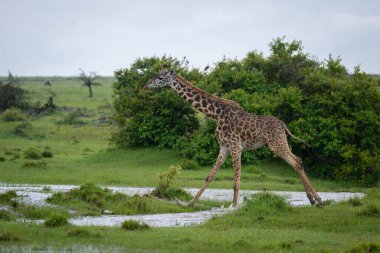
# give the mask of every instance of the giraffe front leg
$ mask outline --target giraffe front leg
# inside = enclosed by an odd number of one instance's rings
[[[242,152],[241,148],[231,148],[231,155],[233,160],[234,178],[234,193],[232,206],[233,208],[237,208],[239,192],[240,188],[240,184],[241,166],[241,152]]]
[[[195,203],[200,197],[209,184],[211,183],[215,176],[218,171],[226,159],[227,157],[228,151],[227,147],[223,146],[221,146],[219,154],[217,160],[205,181],[203,185],[197,193],[190,202],[186,203],[179,200],[180,199],[175,199],[177,205],[182,206],[193,206]]]

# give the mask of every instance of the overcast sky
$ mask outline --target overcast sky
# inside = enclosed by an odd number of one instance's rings
[[[143,0],[137,1],[115,0],[0,0],[0,75],[7,75],[8,69],[19,76],[50,75],[77,75],[80,69],[97,71],[100,75],[112,75],[116,69],[128,67],[135,59],[140,57],[169,55],[180,58],[186,56],[192,66],[203,68],[208,64],[212,66],[224,56],[231,58],[243,58],[247,52],[257,49],[267,55],[269,42],[274,38],[285,36],[288,41],[296,39],[303,41],[304,51],[322,60],[327,59],[330,52],[334,57],[341,56],[350,73],[355,65],[361,64],[361,69],[369,73],[380,73],[380,1],[375,0],[347,1],[265,0],[259,1],[237,0],[226,1],[222,0],[198,1]]]

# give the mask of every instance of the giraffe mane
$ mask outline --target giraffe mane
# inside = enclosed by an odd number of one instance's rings
[[[195,90],[203,96],[227,105],[235,107],[242,109],[240,105],[237,102],[219,97],[211,94],[205,91],[194,85],[182,77],[177,74],[175,74],[174,77],[176,80],[180,81]]]

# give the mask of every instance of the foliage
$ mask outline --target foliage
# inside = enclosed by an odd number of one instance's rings
[[[173,165],[168,168],[170,169],[158,174],[158,183],[156,188],[152,191],[152,195],[159,198],[172,199],[176,198],[187,199],[191,199],[191,195],[185,191],[179,188],[173,186],[174,181],[177,175],[178,176],[179,175],[182,169],[180,166],[175,166]]]
[[[62,226],[68,224],[68,221],[67,216],[61,213],[53,213],[45,220],[44,225],[48,227],[57,227]]]
[[[197,162],[193,160],[187,159],[186,160],[182,160],[180,164],[180,166],[182,169],[183,170],[198,170],[199,168],[199,166]]]
[[[18,121],[23,120],[24,116],[23,118],[22,112],[19,108],[15,108],[13,107],[5,110],[2,115],[3,120],[7,122],[16,121]]]
[[[42,159],[42,156],[40,150],[34,147],[30,147],[24,151],[24,158],[29,159],[37,160]]]
[[[238,211],[236,215],[238,216],[240,215],[247,214],[260,216],[286,212],[291,212],[291,207],[284,197],[280,196],[267,192],[263,192],[261,193],[255,194],[251,200],[247,200],[244,206],[240,209]]]
[[[133,220],[127,220],[123,222],[121,226],[123,230],[135,230],[148,229],[149,227],[148,225],[144,223],[140,223],[139,221]]]
[[[7,83],[5,84],[0,81],[0,111],[6,110],[6,109],[14,107],[22,109],[26,109],[28,106],[26,94],[27,96],[27,94],[26,90],[22,89],[17,83]]]
[[[246,110],[254,114],[265,115],[274,115],[287,124],[289,129],[297,136],[309,143],[319,155],[321,159],[311,159],[310,150],[304,145],[289,139],[294,153],[303,158],[307,170],[315,176],[342,181],[349,181],[358,185],[374,185],[379,178],[380,173],[377,164],[380,159],[379,153],[380,141],[380,94],[379,83],[356,67],[352,75],[348,74],[339,57],[335,59],[330,55],[326,61],[320,62],[302,51],[302,45],[300,41],[285,42],[283,38],[276,38],[270,44],[270,55],[266,57],[254,51],[249,53],[241,60],[232,60],[224,59],[216,64],[214,69],[200,82],[204,90],[212,90],[225,98],[236,101]],[[206,122],[195,134],[181,138],[177,147],[186,158],[193,158],[201,165],[209,165],[213,163],[217,155],[219,146],[214,137],[215,124]],[[264,148],[251,153],[243,153],[242,163],[254,163],[262,159],[273,159],[268,150]],[[220,88],[215,91],[215,82],[220,84]]]
[[[46,149],[41,153],[42,157],[47,158],[52,158],[53,157],[53,153],[49,150],[46,150]]]
[[[168,57],[157,58],[156,56],[151,58],[137,59],[128,70],[128,68],[116,71],[115,74],[117,81],[114,85],[114,105],[116,113],[114,118],[119,128],[114,134],[112,139],[114,143],[124,147],[131,146],[142,146],[159,145],[163,147],[172,147],[180,136],[188,135],[194,131],[198,126],[198,120],[196,119],[194,110],[173,91],[167,88],[156,90],[142,90],[143,86],[148,80],[156,75],[161,70],[163,65],[166,64],[182,75],[192,80],[199,78],[199,73],[195,70],[189,71],[185,61],[181,62],[174,58]]]
[[[43,160],[39,160],[41,161],[26,161],[22,164],[21,168],[26,169],[46,169],[47,167],[47,163]]]

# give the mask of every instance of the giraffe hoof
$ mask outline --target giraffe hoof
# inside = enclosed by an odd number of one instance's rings
[[[315,204],[314,206],[322,208],[326,205],[326,203],[321,201],[316,203]]]
[[[175,201],[178,206],[184,207],[193,206],[191,205],[189,204],[191,203],[187,203],[183,202],[180,200],[176,198],[175,197]]]

